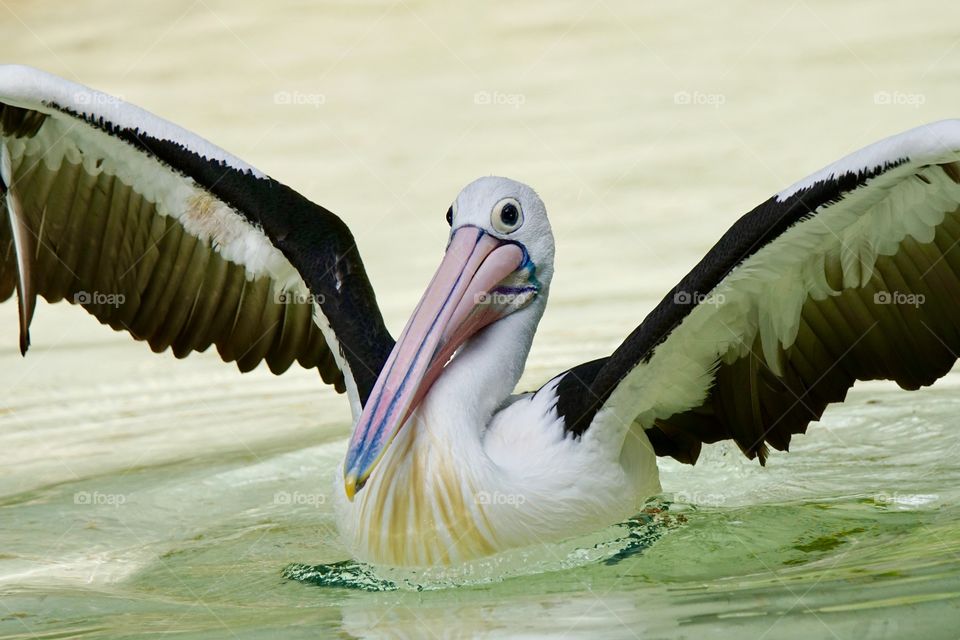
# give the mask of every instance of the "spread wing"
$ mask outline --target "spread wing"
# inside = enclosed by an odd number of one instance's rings
[[[908,131],[858,151],[774,196],[742,217],[674,288],[611,356],[575,367],[552,384],[567,431],[579,435],[592,432],[621,441],[632,430],[643,429],[657,453],[693,464],[703,444],[732,438],[749,458],[765,459],[768,444],[785,451],[793,434],[804,432],[809,422],[818,420],[829,403],[841,401],[856,380],[891,379],[907,390],[929,385],[950,371],[960,352],[960,121],[944,121]]]
[[[37,70],[16,66],[1,66],[0,83],[0,301],[18,293],[21,325],[20,349],[26,352],[36,296],[79,304],[105,324],[147,342],[156,353],[169,349],[179,358],[215,345],[221,357],[247,372],[263,361],[278,374],[294,363],[318,370],[325,381],[349,392],[354,410],[365,400],[392,345],[352,235],[340,218],[201,138],[123,101]]]

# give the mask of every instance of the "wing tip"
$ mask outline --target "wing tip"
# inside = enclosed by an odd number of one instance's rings
[[[36,306],[36,298],[35,294],[27,281],[23,287],[18,280],[17,287],[19,314],[19,347],[21,355],[25,356],[31,344],[30,333],[30,327]]]
[[[24,330],[22,329],[20,333],[19,340],[19,347],[21,356],[25,357],[30,346],[30,335],[28,329]]]
[[[29,328],[36,308],[36,294],[33,283],[31,264],[29,257],[32,253],[32,234],[21,211],[21,205],[14,183],[13,168],[9,150],[5,144],[0,144],[0,191],[3,195],[16,252],[18,273],[16,285],[19,313],[19,346],[21,355],[25,356],[30,344]]]

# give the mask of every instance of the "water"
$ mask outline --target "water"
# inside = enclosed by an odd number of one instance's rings
[[[344,637],[725,637],[764,638],[955,637],[960,614],[960,466],[955,425],[960,402],[956,372],[933,389],[908,395],[883,384],[863,385],[763,469],[724,446],[709,447],[696,468],[662,461],[664,493],[638,521],[560,545],[518,552],[449,572],[399,576],[345,563],[325,494],[350,428],[347,405],[308,372],[238,374],[209,353],[177,362],[110,332],[74,308],[41,306],[34,324],[34,347],[25,361],[16,353],[15,304],[0,306],[0,467],[0,635],[15,637]],[[355,232],[391,329],[397,332],[441,255],[447,205],[462,185],[478,175],[500,172],[534,184],[549,206],[558,244],[557,276],[522,387],[531,388],[563,368],[610,351],[739,214],[801,176],[882,135],[959,113],[954,3],[874,4],[836,3],[587,3],[517,4],[470,11],[428,2],[314,4],[249,2],[41,3],[8,0],[0,6],[0,59],[33,64],[126,97],[201,133],[343,215]]]

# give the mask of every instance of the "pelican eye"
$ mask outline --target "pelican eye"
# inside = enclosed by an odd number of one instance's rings
[[[495,230],[501,233],[507,234],[513,232],[523,224],[523,216],[520,204],[515,198],[504,198],[494,206],[491,217],[491,223]]]
[[[446,220],[448,224],[452,228],[453,218],[456,214],[456,201],[454,201],[448,209],[446,213]]]

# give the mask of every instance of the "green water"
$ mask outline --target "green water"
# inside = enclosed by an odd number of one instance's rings
[[[176,362],[101,327],[74,308],[40,306],[33,327],[33,349],[25,360],[16,351],[16,305],[0,310],[0,636],[30,638],[198,637],[577,638],[957,638],[960,634],[960,383],[956,371],[932,390],[908,394],[884,385],[864,385],[763,468],[723,446],[708,447],[696,468],[662,460],[663,493],[636,522],[559,545],[525,550],[449,572],[397,574],[351,565],[336,536],[327,492],[350,430],[347,404],[308,372],[239,374],[209,353]],[[507,174],[536,186],[548,207],[557,243],[557,273],[521,388],[530,389],[571,365],[609,353],[740,214],[809,172],[884,135],[960,113],[957,3],[753,2],[516,2],[478,7],[414,0],[330,3],[179,0],[161,3],[0,1],[0,59],[31,64],[125,97],[198,132],[341,214],[355,233],[390,329],[397,334],[440,257],[448,229],[442,217],[456,191],[478,175]],[[323,104],[277,104],[277,91],[324,96]],[[877,101],[878,92],[920,97],[905,103]]]
[[[329,477],[345,442],[339,439],[302,448],[192,459],[164,465],[146,465],[6,495],[0,507],[0,567],[3,573],[0,633],[14,637],[117,637],[148,634],[182,634],[204,637],[318,636],[367,637],[535,637],[555,633],[575,637],[728,637],[735,631],[746,637],[899,637],[924,631],[928,637],[953,637],[960,604],[960,468],[949,422],[960,406],[955,386],[916,397],[879,388],[857,392],[853,401],[831,412],[818,439],[800,437],[794,454],[774,457],[766,470],[744,462],[725,448],[709,449],[702,467],[664,464],[665,495],[638,521],[568,544],[526,550],[457,570],[395,574],[352,565],[338,544],[329,507],[320,500],[287,500],[284,495],[317,495],[316,478]],[[307,571],[300,564],[327,566]],[[835,443],[858,442],[845,449]]]

